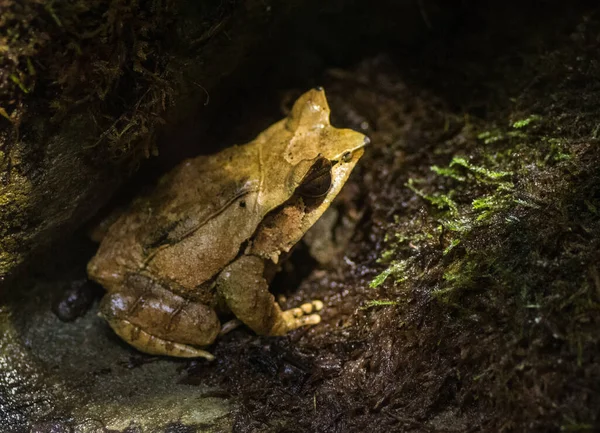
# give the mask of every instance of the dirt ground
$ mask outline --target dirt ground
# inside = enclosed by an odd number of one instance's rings
[[[91,308],[76,322],[65,342],[84,338],[89,332],[99,333],[103,351],[113,351],[119,364],[112,368],[94,359],[94,346],[86,347],[84,356],[69,348],[36,354],[46,365],[67,366],[61,382],[86,369],[107,378],[119,371],[145,379],[168,369],[174,387],[228,403],[221,431],[250,432],[498,432],[597,431],[600,427],[600,273],[598,269],[600,240],[600,62],[600,11],[589,2],[574,2],[567,7],[539,1],[525,6],[518,2],[463,2],[452,26],[432,29],[432,36],[412,48],[387,46],[317,75],[294,80],[294,89],[268,94],[236,116],[240,126],[226,132],[227,116],[208,133],[231,143],[282,115],[272,101],[287,102],[307,85],[322,84],[331,102],[333,124],[362,130],[372,141],[336,204],[340,216],[334,236],[342,244],[325,267],[311,259],[305,246],[299,247],[273,285],[288,308],[310,299],[324,300],[323,323],[280,338],[261,338],[242,327],[221,338],[212,348],[214,362],[159,359],[139,354],[117,341],[95,315],[99,291],[90,295]],[[78,280],[94,248],[78,233],[72,243],[80,246],[64,266],[32,278]],[[39,423],[38,432],[65,431],[76,397],[64,397],[71,402],[57,412],[50,403],[45,411],[22,411],[22,419],[65,419],[60,431]],[[18,320],[15,337],[43,345],[46,337],[25,317]],[[50,316],[51,295],[42,294],[20,312],[44,310],[41,328],[59,323]],[[169,432],[205,431],[200,421],[167,426]],[[37,282],[33,294],[45,291]]]

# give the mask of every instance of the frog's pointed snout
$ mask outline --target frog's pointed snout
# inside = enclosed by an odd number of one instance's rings
[[[367,136],[360,133],[356,133],[359,135],[358,140],[356,140],[357,144],[355,146],[351,151],[358,151],[365,148],[367,146],[371,143],[371,139]],[[360,137],[362,137],[362,140],[360,140]],[[355,132],[357,131],[352,131]]]
[[[363,149],[371,143],[371,141],[369,137],[365,135],[359,134],[363,137],[359,144],[355,146],[356,147],[352,150],[354,151],[358,150]]]

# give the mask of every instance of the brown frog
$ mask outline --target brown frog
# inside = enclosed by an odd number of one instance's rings
[[[301,326],[319,324],[322,302],[316,301],[283,312],[267,288],[281,261],[329,206],[344,184],[362,154],[369,138],[353,130],[333,128],[329,121],[330,111],[322,87],[307,92],[296,101],[288,117],[272,125],[247,144],[228,148],[215,155],[198,157],[184,161],[161,179],[153,192],[139,197],[108,229],[96,254],[88,264],[88,275],[108,290],[100,305],[101,314],[120,337],[139,350],[147,353],[180,357],[214,357],[202,348],[211,344],[223,329],[219,317],[229,312],[257,333],[264,335],[282,335]]]

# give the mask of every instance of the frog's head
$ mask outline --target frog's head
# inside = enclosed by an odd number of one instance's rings
[[[289,116],[285,121],[286,129],[293,133],[284,152],[284,158],[293,168],[287,180],[287,187],[298,195],[305,197],[307,202],[317,203],[305,214],[306,229],[312,225],[327,208],[347,180],[351,172],[364,152],[364,147],[370,142],[367,136],[350,129],[333,128],[329,119],[330,111],[323,88],[315,88],[302,95],[295,103]]]
[[[257,201],[266,213],[251,246],[251,253],[277,261],[281,252],[288,252],[328,208],[347,180],[351,172],[364,152],[364,146],[370,142],[363,134],[349,129],[339,129],[331,126],[329,119],[330,110],[322,87],[307,92],[296,101],[288,117],[273,125],[256,139],[259,146],[258,152],[261,170],[261,190]]]

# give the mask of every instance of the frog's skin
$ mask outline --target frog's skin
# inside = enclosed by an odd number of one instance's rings
[[[230,312],[257,333],[264,335],[282,335],[301,326],[319,323],[322,303],[317,301],[283,312],[268,290],[268,285],[281,260],[329,206],[344,184],[362,154],[368,139],[357,131],[333,128],[329,122],[330,111],[322,88],[307,91],[296,101],[288,117],[269,127],[250,143],[225,149],[218,154],[186,160],[162,178],[153,192],[139,197],[107,230],[97,253],[88,264],[88,275],[108,290],[100,305],[101,314],[120,337],[139,350],[147,353],[172,356],[214,358],[202,348],[213,343],[222,328],[218,314]]]

